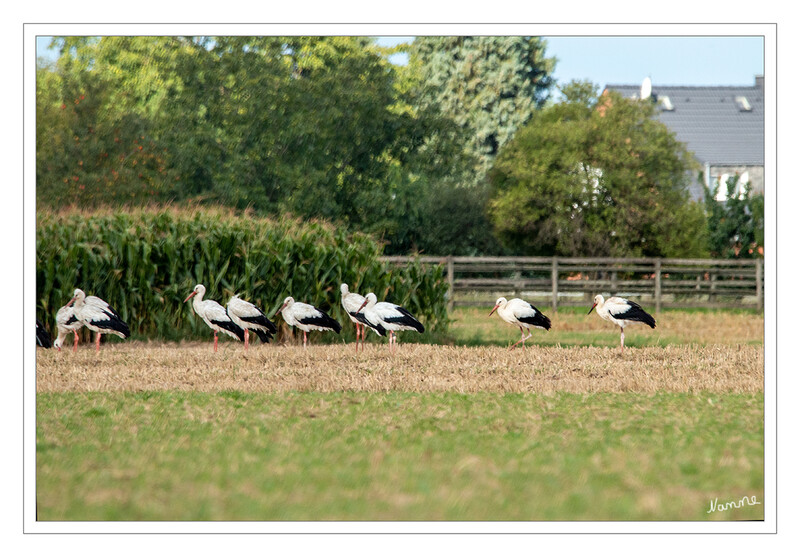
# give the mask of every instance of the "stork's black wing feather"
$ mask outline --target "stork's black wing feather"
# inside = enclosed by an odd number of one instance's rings
[[[341,325],[334,319],[320,309],[315,307],[315,309],[321,314],[317,316],[307,317],[297,320],[301,323],[307,325],[314,325],[316,326],[334,330],[338,334],[341,330]]]
[[[218,326],[235,334],[240,341],[244,341],[244,330],[232,321],[229,320],[225,321],[219,320],[215,320],[211,319],[210,322]]]
[[[547,330],[550,330],[551,326],[551,322],[549,318],[540,312],[538,309],[531,305],[532,309],[535,309],[535,314],[531,316],[518,317],[519,321]]]
[[[38,345],[44,348],[51,348],[52,342],[49,334],[42,323],[37,319],[36,322],[36,333],[37,345]]]
[[[261,329],[252,329],[258,336],[262,343],[267,343],[271,340],[272,336],[272,333],[265,331]]]
[[[414,328],[419,332],[423,333],[425,329],[423,325],[407,310],[400,306],[395,306],[396,310],[401,313],[401,316],[388,317],[383,320],[389,323],[394,323]]]
[[[645,323],[652,328],[656,327],[656,320],[638,304],[635,302],[627,300],[627,304],[631,307],[623,313],[618,313],[613,315],[616,319],[633,321]]]
[[[108,308],[101,311],[108,319],[91,320],[91,324],[102,329],[107,329],[117,331],[122,334],[127,339],[130,335],[130,330],[128,324],[126,323],[114,312],[108,311],[112,308]]]
[[[369,325],[369,323],[365,316],[363,312],[348,312],[350,316],[351,316],[357,320],[361,323],[367,325]]]
[[[370,321],[364,316],[364,320],[363,323],[369,327],[380,336],[386,336],[386,330],[380,322],[374,324]]]
[[[263,313],[259,313],[261,314],[255,316],[239,317],[242,321],[249,323],[266,327],[271,334],[277,333],[277,328],[275,324],[271,321]]]

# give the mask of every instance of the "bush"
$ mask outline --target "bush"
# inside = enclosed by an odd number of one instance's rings
[[[444,331],[447,326],[446,300],[447,284],[443,268],[413,264],[403,268],[390,268],[378,260],[383,248],[372,237],[359,233],[347,233],[324,222],[287,219],[277,221],[219,209],[194,210],[167,208],[150,208],[125,212],[99,211],[88,213],[73,210],[57,213],[46,211],[37,214],[37,316],[53,331],[56,311],[70,299],[76,286],[109,302],[130,326],[133,336],[155,339],[209,338],[208,328],[183,301],[197,282],[206,285],[208,297],[225,305],[234,292],[256,304],[271,316],[288,295],[323,308],[344,325],[350,323],[340,303],[339,283],[346,282],[355,293],[373,291],[379,298],[402,305],[419,317],[430,331]],[[354,337],[354,327],[344,327],[344,334]]]

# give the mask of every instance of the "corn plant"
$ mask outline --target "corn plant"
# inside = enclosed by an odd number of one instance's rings
[[[197,282],[207,286],[207,296],[225,305],[232,294],[239,294],[272,315],[288,295],[323,308],[343,324],[349,322],[340,303],[339,285],[346,281],[354,292],[374,292],[381,299],[404,305],[434,332],[447,328],[446,299],[447,285],[442,268],[411,264],[404,268],[390,267],[378,260],[383,247],[369,235],[347,232],[323,222],[288,219],[276,220],[236,214],[220,209],[150,208],[121,213],[101,210],[90,213],[76,211],[40,212],[37,216],[37,317],[53,331],[56,310],[70,299],[76,286],[111,303],[130,326],[134,337],[168,340],[208,337],[210,331],[183,300]],[[354,336],[354,329],[345,326],[343,333],[347,340]]]

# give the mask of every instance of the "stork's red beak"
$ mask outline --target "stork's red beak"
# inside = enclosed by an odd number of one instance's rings
[[[286,303],[284,303],[275,313],[273,316],[273,317],[284,310],[286,306]]]
[[[73,296],[66,305],[67,307],[71,306],[76,299],[76,298],[77,297]]]
[[[356,313],[358,313],[367,305],[368,301],[368,300],[365,299],[365,300],[362,304],[358,309]]]
[[[591,313],[594,309],[596,307],[597,303],[596,303],[594,304],[593,304],[588,313],[587,314],[587,315]]]
[[[194,290],[192,293],[188,295],[184,301],[185,302],[187,301],[197,294],[196,290],[195,292]]]
[[[500,305],[495,305],[493,309],[490,312],[489,316],[491,316],[494,312],[499,306]]]

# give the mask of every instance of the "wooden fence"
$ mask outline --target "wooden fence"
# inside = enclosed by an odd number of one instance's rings
[[[590,305],[595,294],[616,295],[634,298],[641,303],[652,304],[657,312],[666,307],[747,308],[763,309],[763,260],[627,258],[515,257],[487,257],[385,256],[381,260],[396,265],[403,265],[415,259],[424,264],[445,265],[450,288],[449,309],[458,306],[492,305],[498,296],[517,296],[543,305],[549,304],[554,313],[559,306]]]

